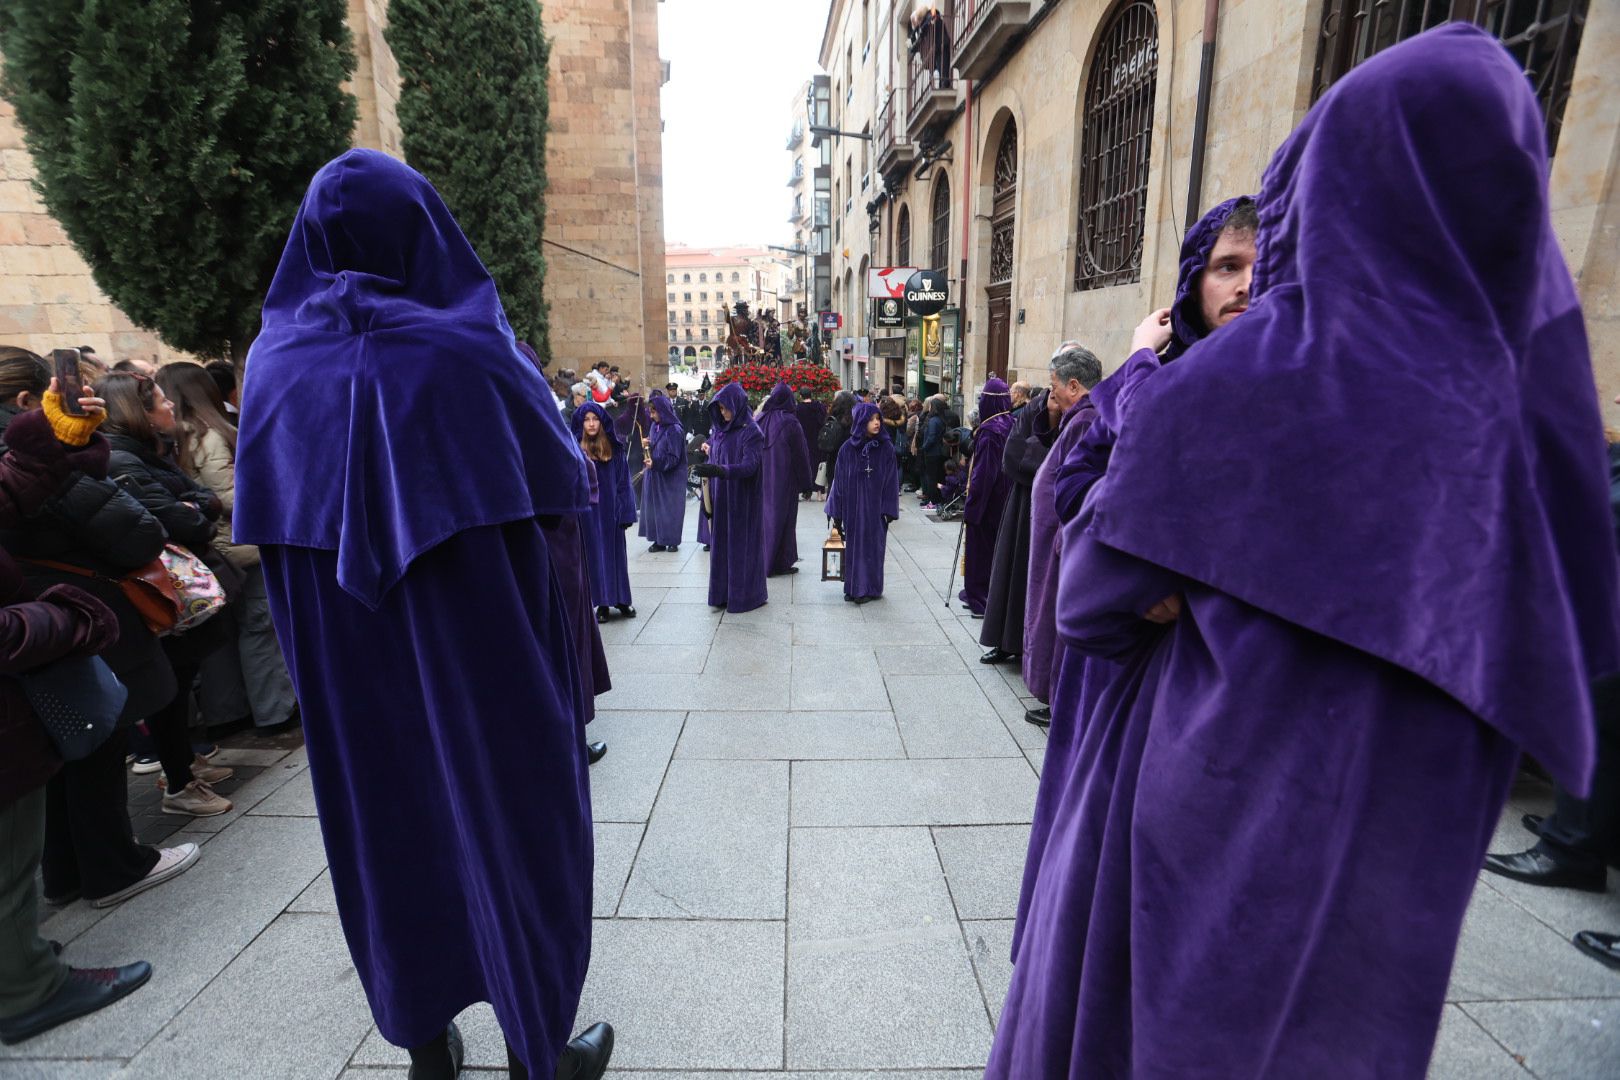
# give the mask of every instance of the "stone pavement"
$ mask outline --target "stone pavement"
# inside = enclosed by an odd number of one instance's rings
[[[980,1075],[1010,973],[1007,950],[1044,736],[1025,722],[1017,673],[978,665],[977,624],[942,602],[956,528],[926,521],[908,496],[891,540],[886,599],[857,609],[816,573],[825,524],[818,505],[801,508],[802,574],[772,581],[766,609],[724,618],[706,607],[707,558],[694,542],[672,555],[631,550],[638,617],[603,627],[616,682],[591,730],[611,751],[592,773],[597,842],[594,953],[580,1023],[607,1018],[619,1031],[613,1076],[643,1080],[969,1079]],[[345,949],[333,903],[302,750],[227,750],[256,773],[239,784],[232,815],[185,824],[179,835],[205,843],[202,861],[184,877],[106,913],[75,904],[53,915],[46,927],[81,965],[148,957],[157,969],[151,984],[109,1010],[0,1053],[4,1080],[179,1077],[401,1080],[405,1055],[377,1037]],[[1567,940],[1579,928],[1620,929],[1620,874],[1605,897],[1482,880],[1467,923],[1431,1076],[1448,1080],[1620,1077],[1620,976],[1577,953]],[[474,1077],[493,1080],[504,1063],[503,1045],[487,1007],[462,1017]],[[1525,846],[1518,815],[1550,809],[1547,786],[1525,779],[1502,817],[1495,850]]]

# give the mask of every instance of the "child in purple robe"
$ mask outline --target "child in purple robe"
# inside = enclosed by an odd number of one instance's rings
[[[1560,783],[1587,789],[1594,745],[1588,679],[1620,668],[1620,576],[1611,542],[1603,434],[1579,304],[1549,220],[1545,128],[1522,69],[1489,34],[1453,23],[1380,53],[1335,83],[1274,157],[1261,188],[1259,259],[1248,314],[1145,380],[1122,406],[1113,458],[1063,535],[1058,631],[1070,648],[1126,663],[1087,717],[1032,894],[1014,974],[986,1076],[992,1080],[1124,1076],[1424,1077],[1433,1046],[1461,924],[1521,751],[1534,755]],[[1231,415],[1209,404],[1239,396],[1245,410],[1237,443]]]
[[[843,584],[845,600],[861,605],[882,596],[888,527],[899,517],[899,476],[893,444],[877,407],[863,402],[853,407],[851,435],[841,448],[835,464],[833,482],[826,504],[826,513],[844,538]]]
[[[761,487],[763,498],[763,543],[768,577],[796,573],[798,558],[796,527],[799,500],[812,486],[810,458],[796,410],[792,390],[784,383],[778,383],[761,408],[757,421],[765,439]]]
[[[764,452],[764,436],[750,414],[747,395],[739,383],[729,382],[716,393],[709,407],[712,433],[704,448],[710,457],[707,463],[691,467],[692,474],[706,479],[712,504],[709,605],[735,613],[752,610],[766,604],[767,590],[762,532],[763,508],[760,477]]]
[[[963,586],[958,597],[975,617],[982,617],[986,609],[997,534],[1012,482],[1002,469],[1002,455],[1014,420],[1008,386],[1002,379],[991,377],[979,395],[979,423],[973,434],[963,518],[965,525]]]
[[[617,433],[603,406],[589,401],[575,409],[570,429],[588,459],[594,464],[598,479],[598,497],[582,519],[596,620],[605,623],[615,607],[624,617],[635,617],[628,572],[626,531],[637,522],[637,510],[631,484],[628,445]]]
[[[671,401],[661,394],[653,394],[649,410],[654,420],[643,446],[645,466],[643,477],[639,535],[652,541],[649,552],[677,551],[682,540],[687,494],[687,453],[685,433]]]

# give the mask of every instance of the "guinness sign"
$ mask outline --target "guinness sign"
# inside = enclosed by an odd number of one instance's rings
[[[911,276],[906,285],[904,294],[906,303],[911,314],[922,317],[936,315],[946,307],[949,299],[947,278],[943,272],[932,270],[921,270]]]

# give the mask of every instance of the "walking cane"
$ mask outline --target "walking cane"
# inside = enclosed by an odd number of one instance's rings
[[[959,527],[959,532],[951,563],[951,574],[945,595],[945,605],[949,610],[956,571],[965,532],[965,513]]]

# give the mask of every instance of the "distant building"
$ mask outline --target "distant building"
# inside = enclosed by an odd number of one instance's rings
[[[791,257],[762,248],[741,247],[703,248],[669,245],[665,253],[665,305],[668,361],[715,371],[730,358],[724,344],[728,336],[726,318],[738,302],[746,302],[755,317],[769,309],[784,323],[792,316],[796,284]]]

